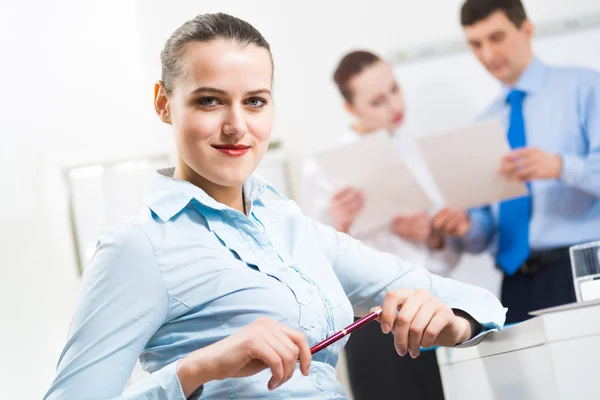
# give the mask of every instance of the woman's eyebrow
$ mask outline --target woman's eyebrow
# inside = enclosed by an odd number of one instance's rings
[[[195,89],[190,93],[192,94],[203,93],[213,93],[218,94],[225,95],[228,93],[227,92],[221,89],[210,87],[202,86],[204,87],[199,87]],[[268,89],[258,89],[256,90],[249,91],[245,94],[247,95],[251,95],[266,94],[271,95],[271,91]]]

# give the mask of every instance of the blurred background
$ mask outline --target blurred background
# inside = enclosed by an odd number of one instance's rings
[[[252,23],[269,40],[274,54],[276,121],[272,138],[281,145],[271,151],[260,168],[291,197],[298,196],[299,166],[303,157],[338,140],[340,127],[351,123],[331,77],[340,56],[353,49],[370,49],[393,63],[406,94],[409,112],[408,126],[422,134],[469,123],[497,92],[497,84],[466,49],[457,15],[462,0],[381,0],[277,1],[174,1],[122,0],[84,1],[66,0],[22,1],[0,0],[0,33],[2,92],[0,99],[0,356],[0,399],[38,399],[50,385],[75,305],[80,274],[84,268],[90,244],[104,225],[124,218],[139,206],[135,195],[143,190],[149,169],[169,164],[174,152],[168,126],[159,123],[152,106],[153,84],[160,76],[159,52],[173,30],[199,13],[226,12]],[[600,68],[600,2],[596,0],[526,0],[529,16],[538,26],[536,49],[543,61]],[[497,292],[498,278],[486,256],[465,258],[454,275]]]

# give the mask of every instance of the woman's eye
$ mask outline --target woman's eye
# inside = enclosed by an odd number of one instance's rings
[[[252,107],[254,108],[258,108],[263,107],[266,103],[267,102],[263,99],[259,98],[251,98],[247,100],[247,104]]]
[[[207,107],[216,106],[218,103],[216,98],[212,97],[204,97],[197,100],[197,104]]]

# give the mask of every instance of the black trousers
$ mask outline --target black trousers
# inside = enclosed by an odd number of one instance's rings
[[[440,400],[444,399],[441,379],[437,362],[435,351],[423,351],[418,358],[412,359],[408,354],[403,357],[399,356],[394,347],[392,334],[384,335],[378,323],[372,322],[351,334],[350,338],[345,348],[349,377],[354,399],[359,400]]]
[[[571,303],[577,301],[574,289],[572,272],[568,255],[554,262],[546,264],[535,273],[525,274],[519,271],[513,276],[504,276],[502,284],[501,299],[504,306],[508,308],[506,323],[517,323],[531,318],[528,312],[550,307]]]

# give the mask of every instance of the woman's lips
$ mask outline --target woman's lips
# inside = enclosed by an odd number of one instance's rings
[[[234,157],[238,157],[242,156],[246,154],[250,148],[250,146],[242,145],[212,145],[212,147],[224,154]]]

